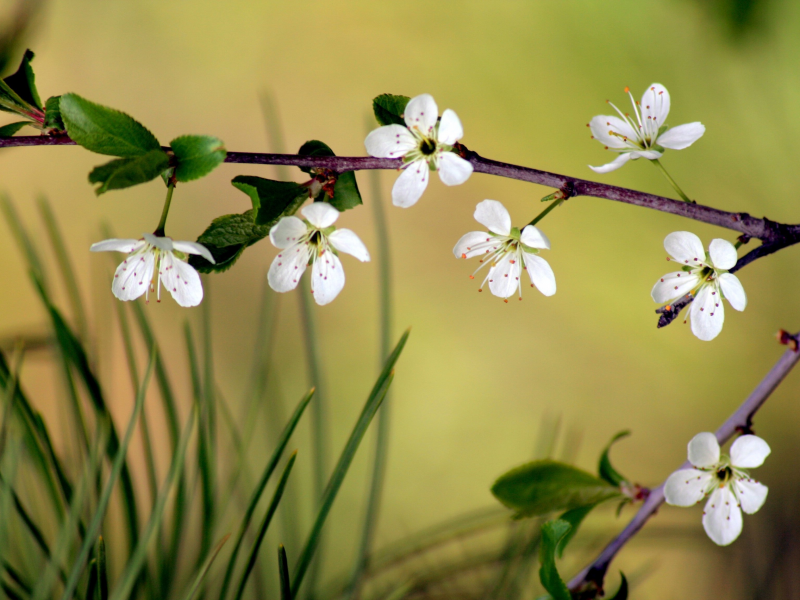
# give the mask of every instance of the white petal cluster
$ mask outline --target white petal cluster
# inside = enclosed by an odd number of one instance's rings
[[[117,251],[130,254],[116,269],[112,286],[112,293],[119,299],[125,301],[134,300],[144,294],[148,301],[150,291],[155,291],[159,303],[161,284],[165,287],[180,306],[191,307],[200,304],[203,298],[203,290],[199,274],[188,262],[188,254],[201,255],[212,263],[216,262],[206,247],[199,243],[186,241],[175,241],[168,237],[145,233],[142,239],[110,239],[93,244],[90,249],[94,252],[107,251]]]
[[[619,110],[613,103],[609,102],[620,117],[601,115],[593,117],[589,125],[594,138],[619,155],[614,161],[599,167],[590,166],[596,173],[606,173],[618,169],[631,159],[644,158],[652,160],[660,158],[666,148],[677,150],[686,148],[699,139],[705,132],[705,126],[697,122],[667,128],[666,121],[670,108],[670,95],[663,85],[654,82],[645,92],[640,103],[635,102],[628,88],[624,89],[630,98],[635,118]]]
[[[392,192],[393,205],[408,208],[418,201],[427,186],[430,171],[438,171],[443,183],[450,186],[464,183],[472,173],[473,165],[452,151],[452,147],[463,135],[462,124],[454,111],[447,108],[438,122],[438,106],[430,94],[423,94],[410,99],[404,113],[405,126],[394,124],[381,127],[371,132],[365,140],[366,151],[372,156],[382,158],[403,158],[403,171],[394,184]]]
[[[690,232],[673,232],[664,239],[664,248],[672,259],[681,265],[681,270],[668,273],[658,280],[650,293],[654,301],[660,303],[671,302],[690,293],[695,296],[690,309],[692,332],[700,339],[706,341],[714,339],[721,331],[724,320],[723,298],[727,299],[733,308],[743,312],[747,303],[746,295],[738,278],[727,271],[737,263],[737,250],[729,241],[721,239],[712,239],[707,254],[699,237]]]
[[[742,511],[750,515],[759,510],[766,500],[768,488],[750,477],[746,469],[759,467],[771,451],[767,443],[756,435],[743,435],[732,444],[729,457],[720,455],[720,447],[714,434],[706,432],[695,435],[688,445],[688,458],[693,468],[676,471],[667,479],[664,489],[666,503],[687,508],[708,497],[702,520],[705,531],[714,542],[722,546],[730,544],[740,535],[742,528]]]
[[[510,214],[500,202],[487,199],[477,204],[474,217],[477,221],[489,229],[489,233],[483,232],[471,232],[464,235],[456,244],[453,251],[456,258],[469,258],[480,256],[480,265],[471,278],[485,265],[492,263],[479,291],[488,280],[490,290],[494,295],[506,299],[518,291],[521,300],[522,283],[520,277],[523,269],[528,273],[532,287],[536,287],[544,296],[550,296],[556,293],[556,284],[554,274],[548,262],[538,256],[539,249],[550,249],[550,241],[543,232],[533,225],[528,225],[521,231],[517,228],[512,228]]]
[[[324,305],[332,301],[342,289],[345,283],[345,275],[340,261],[334,250],[349,254],[363,262],[370,261],[370,256],[365,246],[355,233],[348,229],[334,229],[333,224],[341,213],[327,202],[315,202],[300,209],[305,221],[293,216],[284,217],[270,229],[270,241],[281,251],[272,262],[268,274],[268,282],[271,288],[278,292],[286,292],[295,289],[309,262],[312,268],[311,291],[317,304]]]

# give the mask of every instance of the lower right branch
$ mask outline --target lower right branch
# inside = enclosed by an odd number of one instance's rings
[[[664,501],[664,483],[652,490],[637,513],[620,534],[606,546],[596,559],[573,578],[567,586],[577,598],[595,598],[598,592],[602,591],[605,575],[612,560],[627,542],[638,532]],[[789,335],[783,332],[779,338],[782,343],[790,347],[782,356],[750,395],[734,413],[722,424],[715,434],[721,446],[738,432],[750,432],[752,427],[752,418],[772,393],[800,360],[798,345],[800,334]],[[691,464],[687,461],[677,469],[691,468]]]

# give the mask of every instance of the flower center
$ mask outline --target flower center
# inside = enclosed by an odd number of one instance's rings
[[[425,156],[429,156],[435,153],[437,148],[437,145],[435,141],[429,138],[423,138],[420,144],[419,148],[421,153]]]
[[[727,482],[731,480],[733,476],[733,471],[731,467],[726,465],[717,469],[715,475],[719,482],[720,487],[724,486]]]

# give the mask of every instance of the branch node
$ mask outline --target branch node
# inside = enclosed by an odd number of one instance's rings
[[[782,329],[776,334],[776,336],[780,344],[789,346],[793,352],[798,352],[800,344],[800,334],[792,334]]]

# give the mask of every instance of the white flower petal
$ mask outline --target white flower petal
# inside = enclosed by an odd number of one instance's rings
[[[771,450],[768,444],[762,438],[750,434],[741,436],[733,443],[730,449],[731,465],[738,468],[754,468],[762,465],[766,457],[770,454]]]
[[[693,302],[690,310],[691,320],[691,330],[698,338],[704,341],[709,341],[713,339],[721,332],[724,321],[724,306],[721,299],[714,286],[710,285],[703,286]]]
[[[656,303],[664,303],[674,300],[683,296],[694,288],[699,283],[699,278],[696,274],[680,271],[666,274],[655,284],[651,291],[651,296]]]
[[[145,241],[152,246],[166,252],[170,252],[173,250],[173,246],[172,239],[166,236],[157,236],[153,234],[148,233],[144,233],[143,237]]]
[[[348,229],[337,229],[328,236],[328,239],[335,249],[353,256],[363,262],[369,261],[370,257],[369,253],[365,245],[355,233]]]
[[[174,249],[180,252],[191,254],[200,255],[213,264],[216,262],[209,250],[202,244],[196,242],[186,241],[173,241],[173,245]]]
[[[522,230],[520,240],[521,238],[522,243],[529,247],[543,249],[550,249],[550,240],[540,229],[532,225],[528,225]]]
[[[720,447],[715,435],[709,432],[702,432],[693,437],[688,446],[688,458],[690,463],[695,467],[704,468],[715,466],[720,461]]]
[[[381,127],[369,133],[364,142],[367,153],[374,157],[385,158],[398,158],[403,156],[408,152],[416,147],[417,143],[413,135],[409,132],[407,128],[396,124]]]
[[[277,292],[286,292],[295,289],[301,277],[307,266],[310,256],[308,245],[302,244],[297,244],[283,250],[283,251],[276,256],[272,263],[268,272],[268,282],[271,288]]]
[[[489,278],[489,287],[491,292],[496,296],[503,298],[507,298],[514,294],[515,291],[519,289],[519,280],[521,272],[521,267],[515,253],[507,253],[494,265],[490,267]]]
[[[439,125],[438,134],[438,140],[440,143],[452,146],[455,142],[463,137],[463,128],[460,120],[454,111],[450,109],[446,109],[442,115]]]
[[[664,247],[668,254],[682,263],[694,266],[705,262],[705,251],[702,242],[698,236],[690,232],[680,231],[668,234],[664,241]]]
[[[411,99],[407,105],[404,114],[404,118],[408,128],[417,128],[424,135],[429,137],[438,120],[438,107],[432,96],[428,94],[422,94]]]
[[[729,302],[734,309],[741,311],[746,307],[747,299],[745,292],[739,280],[735,275],[728,273],[724,273],[719,276],[719,282],[723,295]]]
[[[312,268],[311,291],[317,304],[322,305],[330,303],[339,293],[342,290],[345,283],[345,277],[343,268],[339,258],[330,251],[326,251],[315,260]]]
[[[667,119],[670,109],[670,95],[664,86],[655,82],[644,92],[641,102],[641,110],[643,123],[649,123],[645,126],[652,131],[656,131],[662,126],[666,124]]]
[[[735,246],[726,240],[717,238],[712,240],[709,246],[709,253],[712,264],[717,269],[729,270],[735,265],[738,259],[738,254]]]
[[[764,503],[767,497],[768,492],[768,488],[762,484],[751,479],[738,479],[733,482],[734,490],[742,510],[748,514],[752,514],[758,511]]]
[[[657,138],[656,143],[664,148],[678,150],[686,148],[691,145],[701,137],[705,131],[705,127],[699,122],[694,122],[688,124],[680,125],[669,129]]]
[[[545,296],[553,296],[556,292],[556,283],[554,274],[548,262],[544,259],[531,253],[523,252],[522,254],[526,269],[533,285]]]
[[[93,244],[90,248],[90,252],[117,251],[127,253],[131,253],[140,249],[144,244],[143,240],[129,239],[107,239]],[[137,249],[137,245],[141,246]]]
[[[645,150],[643,151],[635,151],[630,153],[630,158],[633,159],[644,158],[650,160],[654,160],[660,158],[664,153],[654,150]]]
[[[405,168],[396,181],[392,190],[392,199],[395,206],[406,208],[415,204],[419,199],[427,187],[429,176],[429,169],[427,163],[423,160],[418,160],[411,163]]]
[[[161,282],[180,306],[190,307],[199,305],[203,298],[203,290],[199,274],[192,266],[176,257],[171,253],[166,253],[163,258],[160,265],[161,269],[160,276]]]
[[[112,286],[112,292],[119,299],[125,301],[134,300],[147,292],[153,277],[155,256],[153,252],[147,251],[127,257],[116,269]]]
[[[697,469],[682,469],[671,474],[665,483],[664,490],[665,499],[667,503],[674,506],[687,507],[692,506],[701,501],[705,496],[713,477],[712,473],[701,471]]]
[[[488,228],[492,232],[504,236],[508,236],[511,230],[511,218],[506,208],[499,201],[487,199],[477,204],[474,213],[475,220]]]
[[[592,118],[589,125],[593,135],[600,143],[609,148],[628,148],[633,145],[625,140],[637,140],[637,134],[630,125],[618,117],[614,116],[599,115]]]
[[[500,244],[500,239],[484,232],[470,232],[461,237],[454,247],[453,251],[456,258],[470,258],[492,252],[498,248]]]
[[[610,172],[618,169],[621,167],[631,159],[630,153],[622,153],[612,162],[602,166],[596,167],[589,165],[590,168],[597,173],[601,174]]]
[[[323,229],[332,225],[337,219],[340,214],[338,210],[328,203],[324,202],[315,202],[302,208],[301,213],[313,226],[319,229]]]
[[[290,247],[297,243],[298,239],[309,231],[307,226],[300,218],[293,216],[288,216],[280,219],[270,230],[270,240],[274,246],[281,249]]]
[[[441,181],[447,186],[459,185],[465,182],[471,175],[473,171],[473,167],[471,163],[463,158],[452,152],[444,152],[440,154],[438,170]]]
[[[704,528],[709,537],[717,544],[721,546],[729,545],[740,535],[742,528],[742,514],[736,498],[726,485],[722,488],[716,488],[707,502],[702,520]]]

